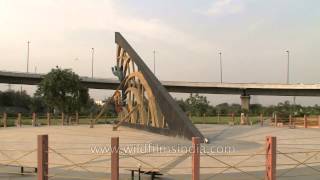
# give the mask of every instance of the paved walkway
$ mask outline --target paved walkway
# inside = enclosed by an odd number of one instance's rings
[[[3,166],[3,164],[20,165],[32,167],[36,167],[36,136],[40,134],[49,134],[50,155],[49,159],[51,179],[61,180],[66,179],[105,179],[110,177],[110,153],[92,153],[92,148],[109,147],[111,136],[120,136],[120,145],[128,147],[139,146],[139,151],[120,155],[121,179],[129,179],[129,169],[134,169],[140,167],[144,169],[156,169],[165,174],[164,179],[190,179],[191,167],[191,155],[185,152],[169,152],[167,148],[161,153],[142,151],[145,145],[168,147],[176,149],[190,146],[190,141],[177,138],[169,137],[124,127],[120,127],[118,131],[112,131],[112,125],[97,125],[93,129],[86,126],[67,126],[7,128],[0,128],[0,179],[36,179],[35,175],[19,175],[20,169],[16,167]],[[296,129],[250,126],[204,125],[196,125],[211,142],[205,147],[217,151],[201,155],[201,179],[231,179],[264,179],[265,161],[264,149],[266,136],[270,135],[277,136],[278,146],[279,154],[277,159],[279,179],[303,179],[308,180],[319,179],[320,175],[320,142],[320,129]],[[231,148],[231,152],[216,152],[222,148]],[[229,165],[238,167],[226,169]],[[307,165],[300,165],[300,161]]]

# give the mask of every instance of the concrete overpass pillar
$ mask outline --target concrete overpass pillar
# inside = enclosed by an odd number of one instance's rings
[[[241,109],[246,112],[250,111],[249,110],[250,104],[250,95],[242,95],[240,96],[241,102]]]

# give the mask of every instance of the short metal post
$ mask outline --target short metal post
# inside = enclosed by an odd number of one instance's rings
[[[48,180],[48,135],[38,135],[38,148],[37,152],[38,156],[38,169],[37,167],[38,180]]]
[[[75,119],[77,126],[79,123],[79,115],[78,110],[75,114]]]
[[[246,116],[245,120],[246,118],[246,123],[248,124],[249,122],[251,127],[252,125],[252,121],[250,121],[249,117],[249,113],[247,113]]]
[[[271,136],[267,136],[266,139],[266,174],[265,179],[268,180],[276,180],[276,145],[276,137]]]
[[[307,117],[308,116],[304,115],[304,128],[307,128],[308,124],[307,126]]]
[[[93,114],[91,112],[89,117],[90,119],[90,128],[93,128],[94,126]]]
[[[263,119],[263,115],[264,114],[260,113],[260,119],[261,127],[264,125],[263,122],[264,124]]]
[[[36,113],[34,111],[32,114],[32,126],[36,126]]]
[[[236,114],[232,113],[232,120],[234,126],[235,124],[235,115]]]
[[[21,113],[18,113],[16,123],[16,127],[21,127]]]
[[[198,137],[192,137],[192,180],[200,180],[200,138]]]
[[[292,115],[290,113],[289,118],[289,125],[291,128],[292,124]]]
[[[65,117],[64,116],[64,112],[62,112],[61,115],[61,125],[64,126],[64,121]]]
[[[274,127],[277,127],[277,114],[275,114],[275,122]]]
[[[5,111],[3,114],[3,127],[6,128],[7,126],[7,114]]]
[[[111,140],[111,180],[119,180],[119,137],[112,137]]]
[[[47,113],[47,125],[50,126],[51,124],[51,115],[48,111]]]
[[[320,128],[320,115],[318,115],[318,128]]]

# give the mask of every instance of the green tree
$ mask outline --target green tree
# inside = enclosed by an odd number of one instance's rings
[[[250,104],[250,114],[254,115],[258,115],[263,112],[263,106],[260,104]]]
[[[209,102],[205,96],[202,96],[197,93],[194,95],[191,93],[189,97],[189,98],[186,99],[187,106],[188,108],[188,112],[192,114],[192,115],[201,116],[206,113],[209,108]]]
[[[47,74],[43,78],[38,87],[36,94],[44,99],[48,107],[52,109],[56,109],[62,112],[66,113],[67,117],[71,113],[78,111],[84,106],[86,105],[89,99],[88,89],[82,85],[79,76],[73,72],[69,69],[62,69],[58,67],[53,69]]]
[[[230,107],[229,109],[229,104],[227,103],[223,103],[216,105],[217,112],[223,115],[224,115],[228,114]]]

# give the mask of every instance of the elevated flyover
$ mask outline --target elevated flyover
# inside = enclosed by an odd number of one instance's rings
[[[161,81],[162,85],[170,92],[183,93],[194,93],[213,94],[256,95],[286,96],[320,96],[320,84],[288,84],[266,83],[227,83],[205,82],[197,82],[175,81]],[[37,85],[42,79],[43,74],[16,72],[0,71],[0,83],[11,84],[16,84]],[[82,83],[87,87],[93,89],[108,89],[115,90],[119,86],[119,82],[117,79],[101,78],[95,78],[81,76]]]

